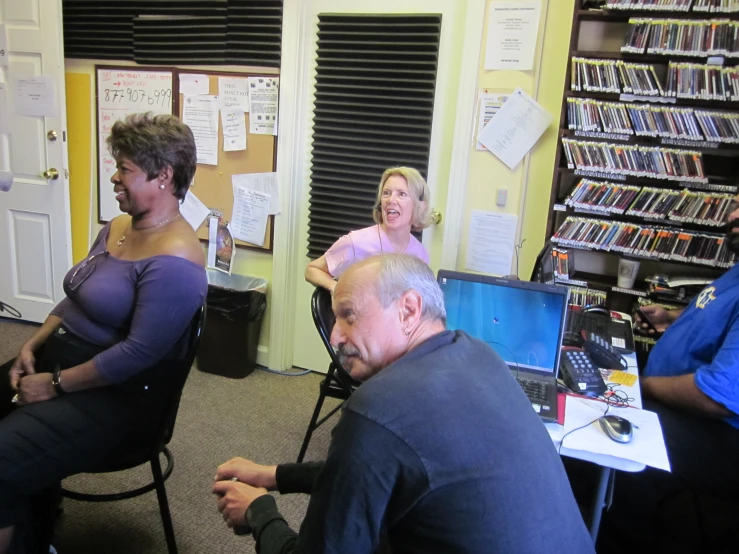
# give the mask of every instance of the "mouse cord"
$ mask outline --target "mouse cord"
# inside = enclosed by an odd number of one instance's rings
[[[610,409],[611,405],[610,403],[606,402],[607,407],[603,414],[598,417],[599,418],[594,419],[586,424],[571,430],[564,434],[560,442],[558,449],[557,448],[558,456],[561,452],[561,449],[563,445],[565,438],[571,434],[575,432],[583,429],[591,425],[596,422],[603,417],[607,415]]]

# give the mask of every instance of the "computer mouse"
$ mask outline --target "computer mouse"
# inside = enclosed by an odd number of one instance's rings
[[[598,420],[601,427],[607,436],[613,440],[620,443],[627,443],[631,441],[633,436],[632,425],[630,421],[622,417],[615,415],[607,415],[602,417]]]

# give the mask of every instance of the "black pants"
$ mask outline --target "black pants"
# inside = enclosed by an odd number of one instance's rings
[[[142,429],[152,428],[152,418],[156,418],[156,404],[137,386],[112,386],[67,394],[50,400],[13,409],[10,400],[13,393],[9,386],[8,373],[13,361],[0,366],[0,476],[0,528],[14,524],[31,497],[73,474],[91,471],[98,465],[127,444],[140,442]],[[85,343],[66,332],[57,331],[47,340],[36,366],[37,371],[51,371],[57,363],[64,369],[90,360],[99,348]]]
[[[616,476],[614,501],[611,510],[605,514],[598,543],[600,552],[632,552],[636,544],[650,552],[674,551],[687,552],[705,551],[705,545],[701,545],[706,524],[717,523],[722,517],[730,523],[736,514],[726,512],[739,507],[739,430],[722,421],[681,413],[654,401],[645,400],[644,409],[656,412],[659,416],[671,466],[671,473],[650,468],[638,473],[618,472]],[[719,509],[711,511],[704,509],[708,504]]]

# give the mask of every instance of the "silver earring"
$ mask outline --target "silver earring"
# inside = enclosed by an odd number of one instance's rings
[[[165,189],[165,185],[164,184],[160,184],[159,187],[159,189],[163,190]]]
[[[404,332],[405,336],[409,336],[410,332],[408,329],[405,329]]]

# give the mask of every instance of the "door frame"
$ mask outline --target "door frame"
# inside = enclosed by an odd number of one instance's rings
[[[280,217],[275,218],[271,318],[268,363],[269,368],[282,371],[292,368],[295,326],[294,309],[298,281],[303,278],[302,272],[296,271],[297,258],[302,259],[299,227],[307,160],[308,134],[306,113],[309,109],[310,96],[304,92],[310,89],[312,77],[307,70],[310,59],[315,53],[306,48],[312,41],[311,1],[306,0],[284,0],[283,8],[279,130],[277,150],[277,170],[282,212]],[[448,181],[457,185],[447,187],[447,207],[444,216],[442,267],[455,269],[464,211],[464,202],[473,132],[477,78],[483,34],[486,0],[467,0],[464,37],[455,119],[453,149]]]

